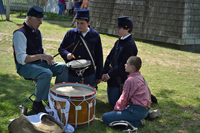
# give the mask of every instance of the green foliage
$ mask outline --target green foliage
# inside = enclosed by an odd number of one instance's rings
[[[45,12],[44,15],[47,17],[44,17],[44,20],[55,20],[66,21],[70,21],[68,20],[72,21],[73,17],[73,16],[64,15],[60,15],[60,16],[56,13]]]
[[[46,12],[44,12],[44,18],[42,19],[46,20],[50,20],[65,21],[72,21],[73,20],[73,16],[68,15],[64,14],[65,15],[60,15],[56,13]],[[12,16],[16,16],[18,18],[25,18],[27,14],[27,12],[22,11],[18,12],[20,11],[10,11],[10,15]]]

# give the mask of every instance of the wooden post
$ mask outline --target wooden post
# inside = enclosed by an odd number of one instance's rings
[[[45,13],[46,11],[46,7],[48,0],[45,0]]]
[[[9,21],[10,19],[10,5],[9,0],[7,0],[6,3],[6,20]]]

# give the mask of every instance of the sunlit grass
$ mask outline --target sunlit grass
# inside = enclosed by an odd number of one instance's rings
[[[200,132],[200,81],[199,77],[200,69],[200,54],[182,51],[142,42],[136,40],[136,44],[138,48],[138,54],[142,59],[143,62],[141,72],[147,81],[153,95],[157,96],[158,104],[152,104],[151,109],[160,109],[163,116],[152,121],[146,121],[146,125],[138,128],[141,133],[149,132],[155,133],[159,132],[176,133],[178,132],[183,133],[196,133]],[[9,123],[9,119],[17,118],[20,114],[17,108],[19,104],[35,90],[34,84],[30,81],[25,80],[17,74],[12,53],[12,34],[15,29],[23,23],[25,19],[23,13],[20,18],[20,13],[12,13],[10,21],[0,20],[0,61],[1,59],[0,68],[0,132],[8,132],[7,127]],[[43,42],[45,51],[49,54],[54,55],[58,52],[58,48],[65,34],[70,28],[71,21],[50,21],[44,20],[40,28],[43,35]],[[99,83],[96,98],[97,102],[96,109],[96,115],[95,122],[91,125],[87,127],[76,129],[75,133],[120,133],[120,131],[110,128],[103,123],[101,118],[104,113],[112,110],[111,106],[108,104],[107,95],[107,83]],[[116,37],[100,34],[103,46],[104,60],[105,60],[118,37]],[[58,56],[54,59],[59,62],[63,62],[62,57]],[[25,105],[30,109],[33,103],[29,102]],[[50,85],[54,85],[55,78],[53,78]]]

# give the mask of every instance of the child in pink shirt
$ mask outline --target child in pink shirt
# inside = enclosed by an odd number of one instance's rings
[[[141,74],[139,70],[140,70],[142,63],[141,58],[136,56],[132,56],[130,57],[129,57],[126,64],[125,65],[125,71],[130,73],[127,79],[124,84],[122,94],[116,103],[116,104],[113,111],[103,114],[102,118],[104,122],[108,125],[113,126],[113,123],[118,122],[124,122],[124,121],[132,125],[133,127],[137,127],[141,125],[144,125],[145,121],[144,119],[147,115],[150,108],[151,102],[151,92],[149,88],[147,83],[144,78]]]

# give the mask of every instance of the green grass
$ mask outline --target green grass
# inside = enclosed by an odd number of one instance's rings
[[[200,69],[200,54],[182,51],[136,41],[136,44],[139,50],[138,55],[142,58],[143,62],[141,73],[146,79],[153,95],[157,97],[159,104],[152,104],[152,109],[160,109],[162,116],[152,121],[146,121],[146,125],[139,128],[138,132],[144,133],[148,132],[157,133],[163,132],[170,133],[200,133],[200,81],[199,77]],[[4,20],[0,20],[0,61],[1,59],[0,68],[0,132],[8,132],[7,127],[9,123],[9,120],[17,117],[21,114],[17,108],[19,104],[35,90],[33,83],[25,80],[16,73],[16,71],[12,51],[12,33],[18,26],[22,24],[25,18],[25,13],[15,12],[11,12],[10,21],[5,21],[5,16],[3,16]],[[49,54],[55,55],[60,44],[65,34],[70,28],[71,21],[66,21],[44,20],[40,28],[40,29],[43,34],[43,42],[45,51]],[[112,110],[107,100],[106,83],[99,84],[96,98],[97,102],[96,109],[96,115],[95,122],[91,125],[87,127],[76,129],[74,133],[120,133],[120,131],[110,128],[103,123],[101,117],[104,113]],[[114,42],[119,38],[101,34],[104,56],[104,61],[114,44]],[[64,62],[59,55],[54,59],[59,62]],[[30,109],[33,103],[29,102],[25,105]],[[51,84],[53,86],[55,78],[53,78]]]

